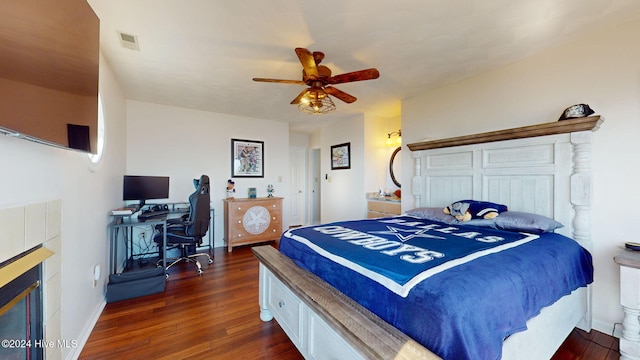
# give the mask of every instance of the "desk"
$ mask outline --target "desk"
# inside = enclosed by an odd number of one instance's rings
[[[111,275],[119,272],[118,265],[121,258],[123,261],[122,266],[124,271],[131,267],[132,263],[136,256],[143,257],[152,253],[141,253],[135,254],[133,244],[133,228],[143,226],[153,228],[157,225],[163,226],[163,233],[166,234],[166,231],[167,220],[174,218],[179,218],[186,213],[188,213],[188,208],[185,210],[178,210],[174,207],[169,214],[141,221],[135,215],[112,215],[113,219],[109,227],[110,249],[110,255],[109,270]],[[214,212],[214,208],[210,208],[210,223],[208,235],[209,244],[200,247],[207,247],[211,257],[213,257]],[[164,236],[162,245],[163,257],[163,268],[166,268],[166,235]],[[124,249],[124,256],[119,256],[119,251],[121,251],[119,244],[119,239],[121,236]]]

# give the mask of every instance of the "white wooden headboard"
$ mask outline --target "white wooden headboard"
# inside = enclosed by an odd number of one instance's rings
[[[507,205],[509,210],[530,212],[551,217],[565,225],[559,232],[574,239],[587,249],[592,250],[590,229],[591,177],[591,141],[592,131],[596,130],[603,120],[598,116],[571,120],[448,139],[409,144],[415,164],[412,188],[416,207],[443,207],[455,201],[467,199],[490,201]]]

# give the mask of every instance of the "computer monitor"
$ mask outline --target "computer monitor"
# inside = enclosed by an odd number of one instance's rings
[[[165,176],[141,176],[125,175],[123,185],[123,200],[136,200],[140,202],[140,209],[145,205],[146,200],[157,199],[169,199],[169,177]]]

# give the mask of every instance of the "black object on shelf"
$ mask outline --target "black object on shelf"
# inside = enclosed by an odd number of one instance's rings
[[[632,250],[636,251],[640,251],[640,243],[630,242],[626,242],[625,245],[626,248]]]

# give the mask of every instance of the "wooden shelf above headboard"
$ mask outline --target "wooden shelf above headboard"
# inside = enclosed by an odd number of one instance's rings
[[[524,138],[574,132],[591,130],[596,131],[604,120],[601,116],[592,116],[539,124],[509,129],[462,136],[443,139],[433,140],[406,144],[411,151],[415,151],[466,145]]]

